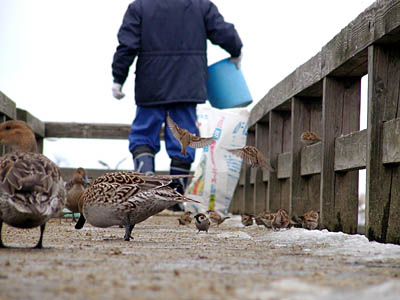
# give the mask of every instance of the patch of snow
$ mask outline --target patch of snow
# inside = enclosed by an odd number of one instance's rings
[[[221,233],[216,235],[217,238],[229,238],[246,239],[252,239],[252,237],[248,234],[244,232],[238,231],[234,231],[236,232],[227,232]]]
[[[400,293],[400,281],[396,280],[393,280],[372,286],[362,290],[336,289],[329,287],[325,287],[314,285],[297,279],[289,278],[281,280],[272,281],[268,287],[264,289],[257,288],[252,290],[244,289],[238,289],[236,294],[240,297],[242,296],[247,299],[267,299],[308,300],[352,300],[356,299],[371,300],[398,300]]]
[[[269,246],[280,247],[299,247],[306,253],[311,253],[314,255],[326,256],[327,255],[334,256],[340,254],[348,256],[350,260],[362,261],[366,262],[371,261],[383,261],[400,257],[400,245],[390,244],[386,244],[370,241],[363,235],[357,234],[352,235],[341,232],[331,232],[327,230],[308,230],[300,228],[293,228],[285,230],[275,231],[270,230],[260,231],[260,226],[254,225],[245,228],[250,230],[255,229],[253,239],[257,242],[267,242]],[[231,221],[230,226],[243,227],[240,216],[234,216],[226,221]],[[226,233],[218,235],[220,237],[235,237],[234,233]],[[252,231],[249,231],[251,236]]]
[[[245,226],[241,223],[241,216],[237,215],[232,215],[230,214],[229,216],[230,218],[226,220],[225,220],[223,224],[226,224],[230,226],[231,227],[236,227],[240,228]]]
[[[385,260],[400,257],[400,246],[392,244],[384,244],[376,242],[370,242],[365,236],[356,234],[352,235],[339,232],[330,232],[327,230],[307,230],[299,228],[294,228],[287,230],[275,231],[267,231],[255,240],[269,243],[277,247],[298,246],[305,249],[302,251],[309,253],[311,247],[314,255],[321,255],[321,256],[341,254],[356,257],[365,261]]]

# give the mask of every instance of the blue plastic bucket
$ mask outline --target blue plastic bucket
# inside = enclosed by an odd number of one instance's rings
[[[252,102],[252,98],[244,77],[241,70],[236,68],[234,63],[229,62],[229,58],[227,58],[211,65],[208,68],[209,76],[207,80],[207,87],[208,99],[213,107],[222,109],[227,108],[244,107],[248,105]]]

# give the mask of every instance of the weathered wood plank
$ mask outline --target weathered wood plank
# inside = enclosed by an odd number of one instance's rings
[[[127,139],[130,131],[130,125],[126,124],[105,124],[75,123],[49,122],[45,122],[45,137],[70,138],[82,138],[105,139]]]
[[[301,151],[301,175],[303,176],[315,174],[319,174],[321,171],[321,151],[322,146],[320,141],[319,143],[314,144],[309,146],[303,147]]]
[[[335,211],[337,227],[338,230],[348,233],[357,233],[358,223],[358,207],[359,201],[358,190],[358,170],[339,173],[335,173]],[[348,134],[352,132],[359,131],[360,121],[361,86],[361,77],[356,78],[352,77],[348,78],[344,77],[339,79],[338,84],[341,89],[340,93],[342,101],[342,110],[341,114],[343,119],[342,122],[340,135]]]
[[[16,103],[11,100],[4,94],[0,91],[0,114],[6,115],[7,119],[16,119]]]
[[[330,230],[341,231],[349,233],[356,233],[357,229],[358,203],[358,172],[351,172],[339,174],[334,172],[335,156],[335,139],[339,136],[359,129],[360,98],[361,78],[341,78],[325,77],[324,82],[323,107],[323,129],[322,152],[321,185],[321,221],[322,227]]]
[[[288,156],[289,159],[285,159],[280,163],[287,163],[287,167],[282,165],[282,178],[279,178],[279,173],[277,174],[279,180],[281,193],[281,207],[289,211],[290,207],[290,185],[291,163],[291,159],[292,135],[291,128],[292,130],[291,121],[291,100],[287,102],[288,110],[280,113],[283,119],[282,140],[282,147],[281,152],[278,156],[278,160],[277,171],[279,172],[279,158],[282,153],[289,153]]]
[[[336,93],[336,85],[333,79],[329,78],[325,78],[324,81],[323,106],[323,139],[321,143],[321,155],[322,159],[321,168],[321,227],[331,230],[336,230],[335,207],[335,185],[334,162],[334,149],[335,137],[339,136],[340,124],[337,124],[342,121],[342,119],[336,120],[339,115],[339,110],[341,107],[341,103],[337,103],[338,97]]]
[[[400,184],[400,171],[398,165],[383,165],[381,159],[383,156],[383,140],[384,136],[382,128],[382,123],[399,117],[400,91],[399,92],[400,72],[400,52],[398,46],[382,46],[374,45],[369,48],[369,70],[368,117],[368,132],[367,179],[366,210],[366,234],[369,239],[384,242],[400,243],[400,191],[398,187]]]
[[[281,113],[274,111],[270,111],[269,130],[269,156],[271,165],[276,171],[278,166],[278,156],[282,151],[283,123],[283,119]],[[268,197],[267,210],[271,211],[275,211],[282,207],[281,204],[281,187],[279,179],[277,177],[277,171],[270,173],[269,179],[268,192]]]
[[[265,211],[267,208],[267,200],[268,192],[267,194],[268,186],[268,182],[264,182],[263,179],[263,173],[262,169],[258,168],[257,167],[256,172],[254,188],[254,213],[256,214]]]
[[[244,213],[251,214],[255,213],[254,212],[254,184],[251,184],[250,181],[251,169],[250,165],[246,164],[243,169],[245,178],[244,189]],[[248,131],[246,142],[246,145],[250,145],[254,146],[255,144],[255,132],[253,131]]]
[[[228,211],[233,213],[236,214],[240,214],[244,212],[244,188],[245,178],[244,169],[243,171],[244,164],[242,164],[241,171],[239,177],[238,183],[236,186],[234,194],[232,198],[230,206],[228,210]]]
[[[366,167],[367,145],[367,130],[364,130],[355,132],[336,138],[335,143],[335,171],[347,171],[359,169],[362,169]]]
[[[383,123],[383,136],[382,163],[400,163],[400,119],[394,119]]]
[[[265,211],[267,208],[267,194],[268,182],[264,182],[264,172],[269,178],[269,171],[264,168],[257,168],[255,174],[254,197],[255,201],[254,206],[254,210],[255,214]],[[267,147],[268,141],[268,124],[260,122],[255,125],[255,145],[263,154],[267,161],[269,160],[268,155]]]
[[[306,187],[307,189],[306,180],[301,175],[301,154],[302,144],[300,138],[302,132],[307,128],[310,121],[310,114],[306,107],[305,101],[304,101],[297,97],[292,99],[292,146],[291,165],[292,165],[290,177],[291,193],[290,197],[291,201],[289,211],[289,215],[301,215],[303,212],[303,205],[306,200]]]
[[[251,168],[250,171],[250,184],[254,185],[256,180],[256,178],[257,168]]]
[[[389,75],[387,71],[389,63],[389,53],[383,48],[379,46],[371,46],[369,49],[369,58],[368,103],[368,137],[369,141],[368,145],[367,166],[366,219],[366,234],[369,239],[384,242],[386,241],[387,228],[388,222],[388,209],[390,206],[390,190],[392,169],[384,167],[381,162],[382,150],[381,146],[383,138],[381,128],[384,117],[385,106],[388,105],[387,98]]]
[[[245,164],[246,163],[242,162],[241,171],[239,176],[239,180],[238,183],[240,186],[244,186],[245,182],[245,178],[243,169],[244,169]]]
[[[392,44],[398,42],[400,39],[399,31],[400,23],[400,0],[383,0],[377,1],[371,5],[370,10],[374,11],[374,18],[373,23],[367,25],[372,25],[370,29],[374,31],[374,39],[382,43],[390,43]],[[357,17],[362,19],[362,16]],[[393,34],[396,32],[398,34]]]
[[[291,174],[291,152],[287,152],[283,153],[278,156],[278,160],[277,177],[279,179],[283,179],[290,178]]]
[[[269,154],[270,156],[269,149],[269,124],[270,123],[260,122],[256,124],[264,124],[262,128],[262,132],[258,132],[263,136],[255,141],[257,142],[262,152],[268,163],[270,163],[270,159]],[[268,169],[264,168],[262,170],[262,179],[265,183],[269,181],[270,172]],[[269,114],[267,114],[268,120],[268,122],[269,122]],[[255,127],[258,128],[260,127]],[[257,134],[256,137],[257,139]]]
[[[306,176],[301,176],[320,172],[320,147],[312,146],[305,148],[301,142],[300,136],[305,131],[310,130],[321,136],[322,98],[303,98],[296,97],[292,99],[292,146],[293,144],[292,153],[291,188],[291,206],[289,210],[291,214],[300,215],[311,209],[319,210],[319,183],[320,175]],[[302,163],[304,167],[305,174],[302,174]],[[312,178],[317,176],[317,180]],[[304,155],[302,155],[303,151],[304,148]],[[318,151],[315,153],[316,148]]]
[[[234,214],[240,214],[239,203],[240,205],[240,197],[242,196],[242,192],[243,191],[239,190],[243,188],[238,184],[237,184],[233,195],[229,206],[228,208],[228,212]]]

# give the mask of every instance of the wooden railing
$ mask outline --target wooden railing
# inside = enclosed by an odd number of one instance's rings
[[[320,211],[322,228],[356,234],[358,219],[358,170],[366,168],[366,235],[369,239],[384,242],[400,243],[400,134],[400,0],[383,0],[375,3],[361,14],[329,42],[314,56],[274,87],[255,105],[250,114],[247,144],[257,146],[268,159],[277,172],[262,171],[243,166],[240,180],[229,210],[235,213],[257,213],[265,210],[274,211],[281,207],[286,209],[292,214],[301,214],[311,209]],[[368,74],[368,126],[366,130],[359,131],[360,116],[361,78]],[[301,144],[300,134],[309,129],[322,137],[322,142],[306,147]]]

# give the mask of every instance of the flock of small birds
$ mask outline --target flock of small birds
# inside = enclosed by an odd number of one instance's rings
[[[136,172],[113,172],[107,173],[90,182],[84,169],[80,168],[76,169],[70,182],[65,183],[61,176],[58,166],[38,151],[34,133],[24,121],[11,120],[0,124],[0,144],[11,147],[15,152],[7,153],[0,157],[0,248],[5,248],[1,236],[1,230],[3,222],[17,228],[31,228],[40,226],[40,239],[34,248],[43,248],[42,241],[46,223],[49,219],[60,215],[65,206],[73,213],[80,212],[80,217],[74,228],[81,229],[86,221],[96,227],[109,227],[115,225],[125,228],[124,240],[128,241],[132,238],[131,233],[135,225],[173,205],[182,202],[199,202],[178,193],[175,188],[173,180],[177,178],[193,177],[190,175],[148,175]],[[167,125],[180,144],[182,154],[186,155],[186,147],[202,148],[214,142],[213,137],[205,138],[196,136],[181,128],[167,114]],[[274,171],[257,148],[253,146],[246,146],[240,149],[226,149],[232,153],[240,157],[253,167],[265,168]],[[207,233],[212,221],[217,227],[230,217],[222,217],[216,212],[211,210],[208,217],[202,213],[194,215],[196,228]],[[271,224],[272,228],[283,228],[278,223],[284,222],[285,214],[278,211],[275,215]],[[185,225],[191,222],[190,212],[185,212],[179,219],[179,224]],[[306,214],[297,220],[302,224],[309,224],[310,216]],[[268,223],[268,218],[261,217],[262,222]],[[307,135],[303,139],[310,139]]]
[[[313,210],[307,211],[304,215],[300,216],[293,215],[291,218],[288,213],[285,209],[279,209],[277,212],[273,213],[265,211],[256,215],[246,214],[241,214],[241,223],[245,226],[250,226],[254,224],[264,226],[275,231],[277,230],[294,227],[304,228],[306,229],[313,230],[318,228],[319,212]]]
[[[230,218],[229,216],[221,216],[217,211],[213,210],[209,210],[205,213],[208,213],[208,218],[206,214],[202,213],[198,213],[193,217],[195,220],[195,225],[198,230],[198,233],[202,231],[204,231],[208,233],[208,231],[212,223],[218,227],[221,224],[226,220]],[[190,211],[186,211],[177,219],[179,225],[189,225],[192,221],[191,213]]]

